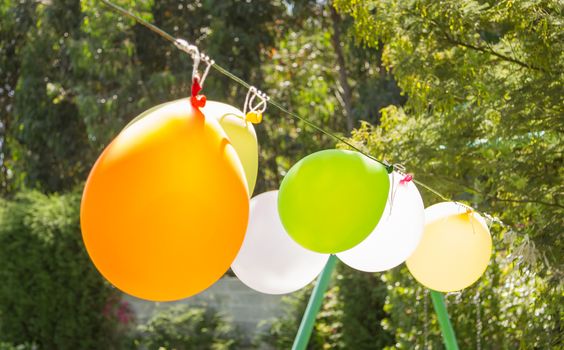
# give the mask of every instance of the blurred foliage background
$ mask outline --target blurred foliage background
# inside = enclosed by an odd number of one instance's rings
[[[264,0],[118,1],[122,5],[176,36],[188,39],[226,68],[267,93],[290,111],[332,130],[378,158],[402,164],[419,179],[450,198],[462,200],[500,219],[492,221],[495,251],[486,275],[475,285],[457,294],[446,295],[450,313],[462,349],[545,349],[562,347],[562,284],[563,170],[562,161],[564,42],[562,3],[557,0],[368,0],[300,1]],[[151,106],[188,95],[192,60],[155,34],[93,0],[1,1],[0,6],[0,325],[0,349],[159,348],[236,348],[242,346],[230,327],[210,310],[174,310],[138,327],[116,292],[94,271],[81,242],[78,220],[80,190],[96,157],[127,122]],[[439,349],[443,345],[427,291],[416,283],[402,266],[383,274],[358,273],[341,265],[337,270],[310,344],[310,349]],[[290,166],[306,154],[335,145],[334,141],[271,108],[257,130],[260,146],[259,178],[255,194],[276,188]],[[310,290],[305,290],[289,297],[286,316],[276,321],[255,345],[289,349]],[[246,90],[212,70],[204,91],[208,98],[242,107]],[[427,206],[441,199],[421,188]]]

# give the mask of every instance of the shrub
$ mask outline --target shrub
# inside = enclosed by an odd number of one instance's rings
[[[227,322],[218,314],[210,308],[192,307],[185,305],[180,305],[164,310],[157,314],[145,325],[139,327],[140,337],[137,342],[140,346],[145,347],[150,350],[163,348],[171,350],[198,349],[226,350],[237,348],[239,340],[231,324]]]
[[[14,345],[9,343],[1,342],[0,343],[0,350],[37,350],[37,346],[36,345],[24,344]]]
[[[384,303],[387,295],[386,287],[376,275],[357,271],[352,269],[341,263],[337,265],[332,286],[325,294],[321,310],[317,316],[314,329],[308,345],[308,350],[337,349],[381,349],[393,343],[393,336],[380,325],[387,315],[384,311]],[[312,290],[313,284],[285,299],[286,307],[286,315],[274,321],[266,334],[260,336],[259,342],[268,344],[277,349],[287,349],[291,347]]]
[[[41,349],[111,349],[116,347],[118,335],[115,330],[119,328],[113,312],[103,312],[109,303],[117,294],[97,272],[86,253],[81,237],[79,225],[79,210],[80,198],[78,194],[55,195],[47,196],[37,192],[24,192],[15,196],[13,200],[0,203],[3,208],[0,212],[0,340],[15,344],[34,343]]]
[[[309,296],[313,288],[311,285],[282,298],[284,309],[284,315],[272,320],[266,332],[258,335],[256,341],[259,347],[264,344],[277,349],[291,349],[301,318],[306,308]],[[316,325],[319,321],[319,315],[316,320]],[[310,345],[307,349],[313,349]],[[326,299],[329,292],[325,294]],[[315,330],[312,336],[315,337]],[[327,305],[324,302],[323,306]]]

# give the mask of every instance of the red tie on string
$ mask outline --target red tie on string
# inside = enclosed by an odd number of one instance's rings
[[[412,181],[413,177],[412,175],[408,174],[404,176],[404,178],[399,181],[400,185],[402,185],[406,184],[411,181]]]
[[[192,83],[191,94],[191,98],[190,100],[193,107],[197,108],[201,108],[205,106],[206,102],[206,96],[204,95],[198,95],[198,94],[202,89],[202,88],[199,81],[200,81],[199,77],[195,76],[193,79]]]

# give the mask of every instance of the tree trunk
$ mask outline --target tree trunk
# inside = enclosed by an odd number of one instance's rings
[[[329,7],[333,30],[331,40],[337,59],[337,68],[339,75],[339,82],[341,89],[339,92],[341,96],[344,112],[346,119],[347,131],[351,131],[354,127],[354,123],[352,109],[352,95],[351,88],[348,82],[348,78],[343,50],[341,44],[341,34],[340,30],[341,18],[334,8],[330,3]]]

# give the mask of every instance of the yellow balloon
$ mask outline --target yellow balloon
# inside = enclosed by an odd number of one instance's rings
[[[425,226],[423,236],[420,243],[414,253],[406,262],[409,271],[418,282],[427,287],[436,291],[447,292],[457,291],[465,288],[477,281],[486,270],[492,252],[492,241],[488,226],[483,218],[469,207],[459,203],[451,202],[441,202],[425,209]]]
[[[245,120],[244,114],[238,109],[230,105],[214,101],[207,101],[205,106],[199,110],[207,117],[217,119],[230,140],[242,163],[245,173],[250,196],[252,194],[256,183],[258,168],[258,146],[257,137],[252,123]]]

